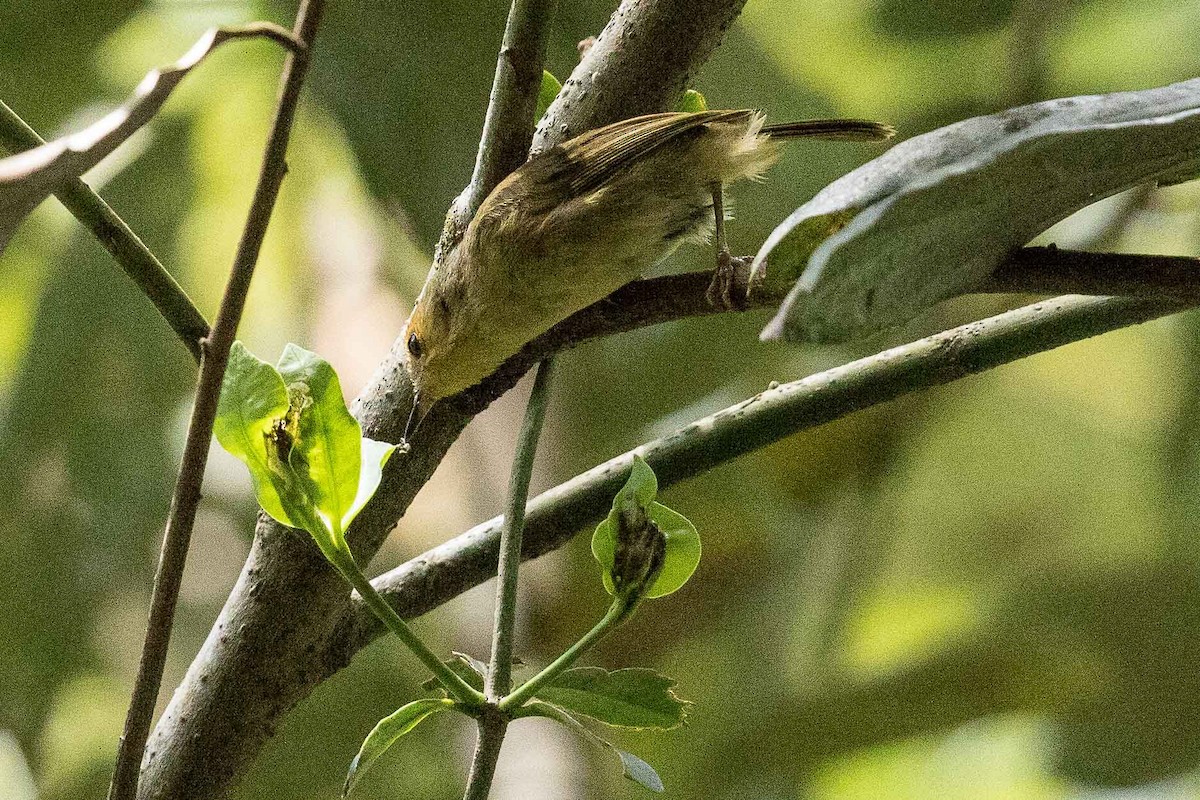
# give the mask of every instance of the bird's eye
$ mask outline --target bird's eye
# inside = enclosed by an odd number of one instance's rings
[[[423,348],[420,340],[415,333],[411,333],[407,340],[407,349],[411,356],[415,358],[420,358],[423,352]]]

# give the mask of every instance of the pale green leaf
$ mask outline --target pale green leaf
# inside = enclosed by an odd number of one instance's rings
[[[649,598],[660,597],[678,590],[691,577],[698,565],[701,553],[700,537],[695,527],[685,516],[653,500],[657,494],[657,480],[653,471],[640,455],[635,455],[629,479],[614,499],[610,514],[595,529],[591,543],[593,554],[602,569],[602,580],[605,588],[611,595],[616,591],[612,572],[616,555],[619,512],[628,503],[636,503],[646,510],[648,517],[664,534],[666,541],[666,552],[662,569],[645,596]]]
[[[351,506],[342,519],[341,530],[346,530],[368,500],[373,496],[381,481],[383,468],[396,450],[396,445],[361,437],[361,448],[360,471],[356,495]]]
[[[644,508],[648,507],[657,493],[657,479],[652,470],[640,455],[635,454],[631,467],[630,476],[613,501],[612,510],[607,518],[598,525],[593,534],[591,545],[594,556],[602,568],[602,579],[605,589],[611,594],[615,592],[612,574],[616,552],[617,520],[619,509],[629,502],[636,502]]]
[[[661,571],[646,594],[645,598],[656,598],[670,594],[682,587],[690,578],[698,567],[701,556],[701,539],[695,527],[685,516],[662,504],[653,501],[648,510],[649,519],[662,531],[666,539],[666,550]]]
[[[400,738],[409,732],[431,715],[455,706],[455,701],[445,698],[424,698],[409,703],[379,722],[366,738],[351,764],[343,789],[343,797],[347,796],[370,767]]]
[[[222,447],[245,463],[249,469],[258,503],[273,518],[286,525],[295,526],[285,511],[279,484],[285,478],[272,470],[269,450],[272,446],[269,436],[275,422],[285,417],[288,410],[288,395],[283,379],[273,366],[255,357],[240,341],[233,344],[229,356],[214,424],[214,434]]]
[[[347,408],[336,373],[326,361],[316,354],[288,343],[277,365],[285,383],[293,409],[299,409],[298,435],[291,453],[291,463],[320,518],[339,541],[343,532],[342,522],[355,507],[364,448],[360,425]],[[387,458],[372,448],[372,457]]]
[[[542,118],[548,108],[560,92],[562,87],[561,84],[553,74],[548,71],[544,70],[540,87],[534,118],[535,125]]]
[[[677,110],[683,112],[702,112],[708,110],[708,106],[705,98],[703,94],[693,89],[688,89],[677,106]]]

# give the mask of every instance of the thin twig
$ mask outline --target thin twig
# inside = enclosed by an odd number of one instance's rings
[[[201,360],[201,341],[209,334],[209,324],[187,294],[154,254],[111,207],[81,179],[75,178],[54,194],[64,206],[83,224],[112,256],[125,273],[149,299],[196,360]],[[44,139],[4,103],[0,101],[0,143],[11,152],[19,152],[46,144]]]
[[[514,455],[507,502],[500,535],[493,637],[485,694],[490,706],[489,713],[480,717],[474,754],[464,800],[487,798],[507,727],[507,720],[503,715],[491,713],[510,690],[517,601],[518,580],[525,509],[534,459],[544,420],[554,359],[547,359],[539,366]]]
[[[487,195],[500,181],[527,160],[533,135],[534,115],[540,90],[548,29],[558,0],[513,0],[507,21],[474,170],[465,198],[465,208],[468,217],[473,215]]]
[[[146,635],[108,800],[134,800],[138,791],[139,771],[160,686],[179,589],[197,508],[226,363],[241,317],[257,260],[286,169],[286,152],[300,91],[309,62],[313,40],[323,12],[324,0],[301,0],[293,32],[305,50],[291,53],[284,64],[277,111],[271,128],[255,193],[213,329],[202,345],[202,354],[195,400],[155,578]]]
[[[464,800],[487,800],[490,791],[508,723],[507,717],[493,706],[486,706],[478,719],[477,743],[473,756]]]
[[[486,694],[489,701],[498,703],[511,689],[511,672],[522,534],[529,486],[536,450],[544,420],[554,359],[547,359],[539,366],[514,456],[507,503],[500,537],[500,555],[497,567],[498,582],[492,648]]]
[[[438,250],[439,255],[448,251],[493,188],[528,158],[538,95],[541,83],[548,28],[557,0],[513,0],[508,17],[473,175],[469,185],[451,209]],[[516,595],[524,509],[535,452],[542,425],[552,363],[547,359],[539,369],[514,457],[503,538],[508,556],[498,564],[498,582],[492,650],[486,693],[491,704],[478,719],[477,739],[465,796],[467,800],[483,800],[488,796],[507,727],[507,719],[495,710],[495,702],[510,689],[512,650],[516,609]]]
[[[787,384],[781,385],[612,459],[533,499],[528,505],[522,556],[532,559],[563,545],[579,530],[603,517],[628,473],[635,451],[653,467],[662,489],[782,439],[914,391],[934,387],[1076,341],[1185,310],[1188,304],[1133,298],[1058,297],[974,322]],[[494,575],[500,527],[500,518],[485,523],[377,578],[373,583],[404,619],[419,616]],[[382,632],[366,608],[356,607],[354,621],[328,643],[338,662],[347,658]]]
[[[469,184],[451,206],[436,250],[434,270],[444,254],[461,239],[467,225],[486,197],[499,182],[527,160],[533,135],[534,116],[541,84],[547,34],[558,0],[512,0],[498,59],[476,161]]]

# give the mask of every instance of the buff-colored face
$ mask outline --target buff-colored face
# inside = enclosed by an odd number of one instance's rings
[[[492,337],[481,335],[481,326],[487,321],[480,318],[480,304],[474,301],[471,271],[464,268],[460,248],[456,248],[429,278],[405,327],[403,335],[408,371],[414,387],[420,417],[438,400],[455,394],[478,383],[495,369],[505,355],[491,352]]]
[[[442,373],[448,341],[449,316],[446,309],[435,302],[429,302],[424,291],[406,325],[403,336],[406,352],[406,364],[413,386],[418,418],[423,417],[433,403],[452,392],[446,385],[446,380]]]

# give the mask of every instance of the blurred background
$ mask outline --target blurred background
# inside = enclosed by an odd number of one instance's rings
[[[1200,796],[1200,560],[1195,539],[1200,441],[1200,318],[1189,314],[1102,337],[865,412],[786,441],[665,493],[703,532],[706,559],[684,590],[654,604],[589,658],[591,664],[653,666],[679,679],[679,694],[698,702],[686,727],[664,735],[615,734],[616,743],[657,765],[672,798],[1167,798]],[[141,643],[152,573],[189,409],[195,366],[151,307],[75,220],[50,201],[26,222],[0,261],[0,799],[100,798],[106,787]],[[352,397],[387,350],[421,284],[446,207],[468,180],[508,4],[499,0],[331,3],[291,149],[290,168],[240,334],[265,359],[293,340],[328,357]],[[843,114],[887,120],[910,136],[968,116],[1050,97],[1159,86],[1200,73],[1200,4],[1154,0],[752,0],[696,83],[713,107],[760,107],[774,120]],[[1012,297],[958,300],[895,335],[851,348],[766,346],[756,340],[763,314],[676,323],[586,346],[562,358],[534,491],[761,389],[1026,300]],[[88,177],[172,269],[206,314],[213,314],[252,191],[283,58],[273,45],[227,45],[184,83],[158,120]],[[266,17],[290,25],[295,6],[234,0],[26,0],[0,9],[0,97],[47,137],[80,127],[124,100],[149,68],[175,60],[208,26]],[[239,790],[239,798],[335,798],[356,747],[377,719],[417,694],[424,674],[395,642],[381,640],[290,714]],[[524,385],[473,423],[371,567],[380,573],[500,511]],[[165,683],[163,703],[205,636],[242,564],[255,518],[248,477],[239,463],[213,452]],[[500,799],[639,797],[609,757],[550,722],[514,725],[493,797]],[[1200,184],[1124,194],[1081,212],[1042,238],[1060,245],[1175,254],[1200,253]],[[544,664],[590,625],[608,604],[583,537],[526,569],[518,650],[528,662]],[[766,183],[735,188],[734,252],[753,252],[775,223],[825,184],[875,154],[869,144],[807,143],[794,146]],[[360,798],[459,798],[474,729],[441,717],[394,748],[362,783]],[[435,648],[486,655],[492,590],[489,583],[417,623]],[[563,79],[576,63],[576,41],[600,31],[615,1],[561,0],[547,66]],[[677,271],[711,265],[711,252],[694,247],[668,265]]]

